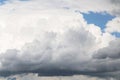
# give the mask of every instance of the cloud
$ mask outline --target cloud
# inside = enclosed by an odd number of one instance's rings
[[[117,39],[111,42],[110,43],[108,47],[105,47],[97,51],[96,54],[93,55],[93,58],[96,59],[96,64],[98,62],[100,62],[96,65],[100,67],[97,68],[101,68],[101,70],[105,71],[103,72],[108,72],[103,75],[107,75],[105,74],[116,77],[117,76],[120,74],[120,67],[119,69],[120,65],[120,49],[119,51],[120,43],[120,39]]]
[[[94,55],[95,58],[102,59],[110,58],[113,59],[119,59],[120,57],[120,52],[119,48],[120,44],[120,40],[118,39],[115,40],[111,42],[110,42],[109,46],[99,50],[98,51],[96,55]]]
[[[107,27],[110,26],[115,26],[116,22],[119,26],[118,19],[117,14],[114,14],[113,10],[118,10],[116,6],[108,0],[100,0],[92,1],[79,0],[75,2],[74,0],[68,1],[70,0],[57,0],[59,1],[54,0],[48,1],[50,0],[32,0],[24,2],[16,0],[17,1],[10,0],[4,5],[0,6],[0,76],[7,76],[19,74],[30,73],[38,73],[38,75],[49,76],[74,75],[79,74],[100,77],[113,77],[119,74],[120,69],[118,63],[119,65],[119,40],[114,40],[117,38],[111,34],[112,27]],[[108,22],[105,33],[101,31],[100,27],[93,24],[89,24],[85,21],[81,12],[89,12],[89,11],[102,13],[106,12],[111,14],[117,16],[114,20]],[[118,30],[118,27],[116,27],[114,31]],[[80,13],[75,12],[80,10]],[[112,51],[117,51],[115,52]]]
[[[31,74],[33,73],[29,74],[26,74],[22,75],[24,74],[20,75],[17,75],[11,76],[7,78],[4,79],[6,79],[13,80],[11,79],[22,80],[62,80],[60,79],[65,80],[82,80],[80,79],[85,80],[106,80],[111,79],[116,80],[112,78],[105,79],[101,78],[93,77],[82,75],[66,76],[62,77],[64,76],[55,77],[57,76],[50,77],[49,75],[49,77],[39,76],[36,74]],[[3,78],[2,80],[4,80]]]
[[[62,34],[56,33],[50,32],[52,33],[46,33],[43,38],[42,37],[39,41],[37,40],[31,43],[29,43],[23,46],[22,50],[19,51],[19,50],[12,49],[8,50],[4,53],[1,53],[0,55],[0,59],[1,65],[0,67],[1,73],[2,76],[3,72],[7,72],[7,71],[11,73],[11,72],[16,73],[34,72],[39,73],[45,75],[71,75],[74,73],[78,73],[77,70],[81,70],[84,68],[84,63],[82,62],[87,62],[85,61],[89,60],[90,56],[87,56],[91,53],[90,52],[94,46],[95,42],[95,37],[89,32],[85,30],[81,27],[80,29],[69,29],[63,33]],[[82,66],[79,65],[83,64]],[[5,74],[6,75],[10,73]],[[67,65],[66,63],[67,61]]]
[[[110,69],[106,69],[108,66],[104,60],[104,62],[101,60],[92,58],[93,53],[97,50],[99,50],[100,47],[95,47],[99,44],[95,36],[95,35],[92,34],[92,29],[91,32],[85,27],[81,26],[74,28],[73,28],[69,28],[63,31],[62,33],[58,32],[47,32],[43,35],[42,33],[42,37],[38,40],[34,40],[34,41],[30,43],[26,43],[22,48],[21,50],[14,49],[10,49],[5,52],[0,54],[0,75],[3,76],[8,76],[17,74],[30,73],[38,73],[39,76],[70,76],[78,74],[93,76],[104,77],[112,75],[108,73],[111,72],[111,68]],[[115,68],[117,68],[115,66],[111,67],[114,68],[112,70],[113,72],[117,70],[113,70]],[[116,69],[119,70],[119,67]],[[92,28],[96,27],[98,26],[95,26]],[[110,65],[112,66],[111,62]]]
[[[5,10],[0,10],[1,11],[6,12],[4,13],[8,12],[7,13],[16,11],[20,13],[22,10],[22,14],[23,13],[30,11],[30,9],[32,9],[34,13],[34,10],[43,10],[58,9],[67,9],[72,11],[79,10],[81,12],[90,12],[88,11],[97,12],[101,12],[114,13],[116,12],[114,11],[118,11],[118,8],[120,8],[113,4],[117,4],[115,3],[119,4],[119,0],[114,0],[116,1],[110,0],[105,0],[107,1],[102,0],[98,0],[94,1],[95,0],[88,1],[82,0],[78,0],[75,2],[74,0],[68,1],[70,0],[56,0],[58,1],[54,0],[50,0],[52,1],[46,0],[36,0],[22,1],[18,0],[14,1],[13,0],[9,0],[5,2],[7,3],[0,8]],[[117,14],[113,14],[115,15]],[[42,5],[39,5],[40,4]],[[106,5],[108,6],[105,6]]]
[[[120,17],[120,4],[119,6],[120,2],[119,0],[110,0],[110,2],[114,7],[114,9],[110,12],[114,15]]]
[[[1,32],[0,37],[1,35],[0,44],[1,52],[3,52],[7,49],[15,48],[20,49],[24,44],[28,42],[32,42],[35,38],[38,38],[41,33],[42,35],[45,31],[49,31],[58,32],[56,31],[62,32],[62,29],[67,29],[68,27],[77,26],[85,25],[85,22],[82,15],[72,12],[64,10],[58,10],[54,9],[56,10],[46,10],[38,11],[40,10],[35,10],[35,12],[31,10],[29,15],[29,10],[28,13],[17,13],[5,14],[1,14],[0,17],[1,17],[0,22],[0,34]],[[27,9],[26,10],[27,12]]]
[[[105,30],[108,32],[112,33],[115,32],[120,32],[120,18],[118,17],[116,18],[115,18],[107,23],[106,26],[107,26]]]

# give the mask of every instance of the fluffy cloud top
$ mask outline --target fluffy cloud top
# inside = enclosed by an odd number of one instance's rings
[[[118,17],[114,19],[113,20],[108,22],[106,26],[107,26],[106,31],[111,33],[116,32],[120,32],[120,18]]]

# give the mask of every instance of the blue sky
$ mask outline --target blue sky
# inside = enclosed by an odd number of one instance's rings
[[[115,36],[117,37],[120,37],[120,33],[116,32],[115,32],[111,34]]]
[[[6,0],[0,0],[0,5],[4,4],[5,1],[8,1]]]
[[[102,14],[103,13],[95,13],[91,12],[88,14],[83,13],[83,15],[88,24],[94,24],[100,27],[101,27],[102,31],[105,27],[106,23],[114,18],[115,17],[111,15],[106,13]]]
[[[0,0],[1,3],[7,0]]]
[[[4,1],[10,1],[8,0],[0,0],[0,5],[2,5],[6,2]],[[30,1],[28,0],[18,0],[21,1]]]

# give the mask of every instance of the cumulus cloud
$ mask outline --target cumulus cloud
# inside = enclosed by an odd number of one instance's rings
[[[120,39],[117,39],[111,42],[110,43],[108,47],[105,47],[97,51],[96,54],[93,55],[93,58],[96,59],[96,62],[99,62],[97,66],[99,65],[98,69],[99,68],[100,68],[104,71],[108,73],[104,74],[104,75],[108,74],[112,76],[119,76],[120,72],[120,67],[119,69],[120,65],[120,49],[119,51],[120,47]]]
[[[63,76],[80,74],[85,75],[101,77],[111,77],[118,76],[120,72],[119,64],[119,60],[120,56],[119,51],[119,39],[115,40],[117,38],[110,33],[119,30],[119,19],[118,17],[108,22],[107,27],[104,32],[97,26],[93,24],[89,24],[85,21],[81,12],[85,12],[85,13],[90,11],[95,12],[99,12],[103,13],[106,12],[116,16],[119,15],[112,12],[118,8],[118,7],[114,5],[117,2],[113,3],[109,0],[95,0],[97,1],[91,0],[92,1],[79,0],[75,2],[74,0],[68,1],[70,0],[50,0],[52,1],[46,0],[32,0],[23,2],[18,0],[14,1],[12,0],[8,0],[5,5],[0,6],[0,76],[7,76],[19,74],[30,73],[38,73],[38,75],[49,76],[59,76],[63,75]],[[76,13],[76,10],[80,11],[80,13]],[[79,78],[87,80],[89,78]],[[116,24],[115,29],[113,26]],[[98,79],[94,78],[90,80]],[[24,80],[27,78],[23,79]]]
[[[11,49],[6,51],[5,53],[1,53],[0,56],[0,60],[1,64],[0,69],[2,73],[1,74],[5,71],[12,72],[33,72],[37,72],[44,75],[52,75],[58,74],[58,75],[62,74],[69,75],[73,74],[72,71],[77,73],[77,70],[81,70],[84,69],[84,64],[83,62],[85,62],[90,59],[90,56],[88,56],[91,52],[94,47],[95,43],[95,37],[89,32],[85,30],[80,28],[76,29],[69,29],[61,34],[55,33],[46,33],[43,38],[42,38],[38,41],[39,40],[35,40],[34,42],[26,44],[20,51],[18,50]],[[83,64],[83,65],[80,66],[80,64]],[[60,70],[60,74],[59,72]],[[70,70],[70,74],[69,72]]]
[[[120,32],[120,18],[118,17],[116,18],[115,18],[107,23],[106,26],[106,30],[105,28],[106,31],[111,33],[116,32]]]
[[[113,59],[119,59],[120,57],[120,52],[119,48],[120,46],[120,40],[118,39],[115,40],[111,42],[110,42],[109,46],[99,50],[98,51],[96,55],[94,55],[95,58],[102,59],[110,58]]]
[[[108,73],[111,72],[111,69],[105,69],[109,66],[105,64],[107,63],[100,60],[102,59],[98,60],[92,58],[93,53],[97,50],[99,50],[99,47],[96,48],[96,47],[99,43],[94,35],[87,29],[84,28],[86,27],[79,26],[79,27],[71,29],[72,28],[69,28],[61,33],[57,32],[48,32],[43,35],[42,36],[39,40],[34,40],[34,41],[30,43],[26,43],[22,48],[21,50],[11,49],[7,50],[5,53],[1,53],[0,56],[0,75],[3,76],[8,76],[16,74],[29,73],[37,73],[42,76],[65,76],[70,75],[81,74],[93,76],[100,76],[104,77],[103,74],[105,72],[109,72],[105,74],[108,76],[110,75]],[[114,65],[113,68],[116,68]],[[119,70],[119,66],[118,69],[116,70]]]

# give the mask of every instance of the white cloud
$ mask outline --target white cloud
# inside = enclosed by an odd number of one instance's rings
[[[2,51],[4,51],[9,48],[18,48],[22,46],[27,42],[31,42],[32,41],[36,38],[41,34],[46,31],[55,31],[53,32],[60,31],[61,33],[62,29],[67,29],[69,27],[76,26],[80,26],[85,24],[84,20],[82,16],[83,15],[80,15],[76,13],[71,12],[63,10],[52,10],[44,11],[40,11],[36,10],[39,12],[27,14],[16,13],[15,15],[15,13],[11,14],[2,14],[0,19],[1,25],[1,42],[0,40],[1,44],[0,47]]]
[[[106,26],[107,26],[105,30],[107,31],[105,32],[110,32],[111,33],[116,32],[120,32],[120,18],[118,17],[116,18],[115,18],[107,23]]]
[[[3,14],[3,12],[11,13],[15,11],[17,11],[17,14],[19,11],[19,14],[22,10],[22,14],[23,13],[31,11],[32,8],[33,12],[36,10],[46,10],[50,9],[48,10],[53,9],[62,9],[66,7],[73,11],[78,10],[81,12],[86,12],[90,11],[97,12],[104,12],[113,13],[115,16],[114,12],[118,10],[119,8],[119,6],[116,6],[116,3],[119,4],[119,0],[114,1],[112,0],[98,0],[94,1],[94,0],[89,1],[85,0],[76,0],[78,1],[70,0],[72,1],[66,0],[43,0],[45,1],[41,0],[36,0],[24,1],[22,2],[18,0],[9,0],[5,3],[7,4],[0,7],[1,8],[0,12],[1,10]]]

